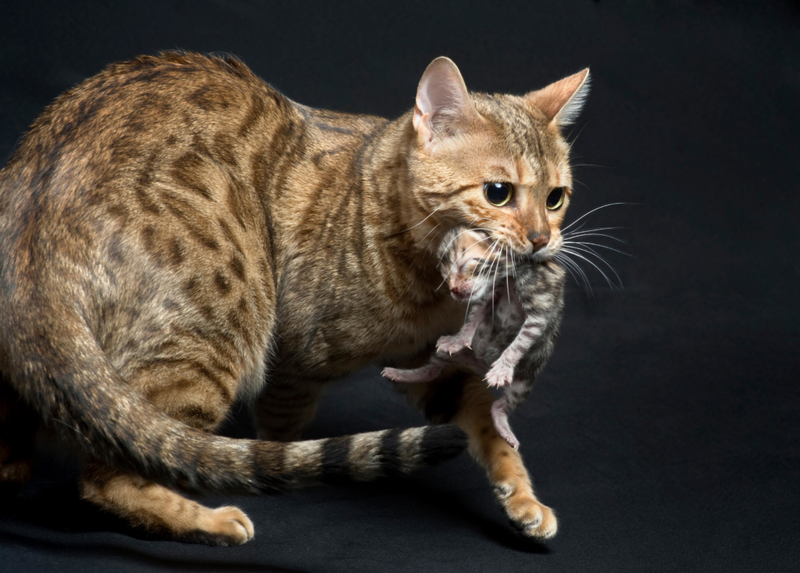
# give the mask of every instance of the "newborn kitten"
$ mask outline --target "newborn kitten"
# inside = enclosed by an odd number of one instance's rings
[[[478,231],[457,228],[446,235],[440,248],[442,270],[453,297],[473,306],[463,327],[456,335],[439,337],[436,352],[425,366],[414,369],[385,368],[381,374],[396,382],[427,382],[435,379],[446,365],[452,363],[468,364],[486,372],[485,378],[490,387],[504,387],[504,394],[492,404],[491,413],[497,433],[515,449],[519,448],[519,442],[509,426],[508,416],[528,395],[538,374],[547,362],[554,348],[563,311],[565,270],[551,261],[535,262],[527,258],[510,264],[500,258],[490,259],[493,250],[486,246],[487,236]]]

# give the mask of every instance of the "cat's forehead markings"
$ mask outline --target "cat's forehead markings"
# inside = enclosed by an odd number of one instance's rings
[[[521,184],[527,186],[531,186],[535,185],[538,179],[536,172],[536,166],[531,166],[528,160],[522,157],[517,157],[514,163],[517,171],[517,181]]]

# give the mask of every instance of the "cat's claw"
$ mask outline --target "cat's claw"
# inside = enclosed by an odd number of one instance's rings
[[[506,384],[510,384],[513,379],[514,368],[510,366],[502,364],[494,364],[486,375],[485,380],[490,387],[502,387]]]
[[[438,339],[437,344],[437,352],[439,353],[451,355],[455,354],[466,348],[471,349],[470,340],[467,340],[463,337],[456,335],[452,336],[443,336]]]
[[[395,368],[391,368],[387,367],[381,371],[381,375],[386,378],[395,382],[400,381],[400,378],[402,378],[402,371]]]

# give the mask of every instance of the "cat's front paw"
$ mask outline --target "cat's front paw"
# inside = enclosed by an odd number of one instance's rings
[[[485,379],[490,387],[501,387],[512,382],[513,378],[514,368],[511,366],[502,362],[496,362],[487,373]]]
[[[532,496],[523,491],[518,492],[508,485],[495,487],[495,494],[507,513],[512,526],[524,536],[539,539],[550,539],[557,533],[557,520],[553,511],[548,507],[542,504]]]
[[[466,348],[471,348],[470,344],[470,340],[458,335],[446,336],[441,336],[437,342],[437,352],[439,353],[451,355],[455,354]]]

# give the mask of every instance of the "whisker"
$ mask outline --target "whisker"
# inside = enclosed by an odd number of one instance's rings
[[[613,202],[615,203],[610,203],[599,206],[586,213],[574,221],[569,225],[563,228],[562,229],[562,233],[567,230],[574,225],[579,221],[597,211],[605,208],[613,206],[628,205],[637,205],[636,203],[624,202]]]
[[[509,277],[509,271],[508,256],[510,249],[510,245],[505,252],[506,262],[505,277],[506,279],[507,293],[509,305],[511,304],[510,294]],[[513,256],[512,259],[513,262]]]
[[[577,275],[576,282],[580,287],[582,283],[589,296],[593,297],[594,295],[592,287],[587,275],[583,269],[565,253],[559,253],[555,258],[565,266],[572,273],[570,269],[574,269],[573,277]]]
[[[577,252],[564,249],[562,250],[587,262],[597,269],[600,273],[606,280],[611,289],[618,288],[610,280],[604,271],[597,265],[587,257]]]
[[[465,315],[465,322],[468,317],[469,309],[475,290],[473,289],[468,300]],[[499,239],[494,241],[490,248],[491,251],[489,249],[485,250],[482,256],[486,254],[487,251],[492,252],[493,252],[499,241]],[[485,267],[485,263],[483,263],[479,272],[478,277],[479,280],[482,280],[483,274],[483,270]]]
[[[574,139],[571,139],[570,143],[569,141],[569,145],[571,148],[578,139],[582,133],[583,131],[589,123],[589,121],[586,121],[577,134]],[[570,132],[569,138],[571,138],[572,134]]]
[[[567,260],[565,255],[557,254],[553,256],[553,259],[564,267],[570,274],[575,282],[580,286],[583,281],[580,281],[572,269],[567,263],[572,261]]]
[[[629,253],[620,250],[606,245],[591,242],[577,241],[579,242],[571,241],[564,241],[563,244],[570,245],[589,245],[597,247],[602,248],[616,252],[626,256],[632,257],[633,255]]]
[[[592,233],[601,231],[616,230],[627,230],[631,228],[627,227],[604,227],[581,230],[585,224],[585,222],[575,229],[566,233],[562,233],[562,236],[567,237],[581,236],[586,233]]]
[[[441,222],[439,222],[426,234],[420,242],[420,243],[424,241],[431,233],[441,225]],[[425,249],[427,249],[433,241],[435,238],[435,236],[431,238],[431,239],[425,247]]]
[[[497,279],[497,275],[499,270],[502,254],[505,248],[504,246],[501,246],[500,256],[498,256],[497,262],[495,270],[494,278],[492,282],[492,289],[493,291],[496,284]],[[492,296],[492,319],[494,322],[494,312],[495,308],[494,301],[496,297]]]
[[[418,223],[402,231],[397,232],[388,236],[393,236],[398,235],[411,230],[417,227],[425,222],[429,218],[433,215],[444,206],[440,206],[435,209],[428,215]]]
[[[582,247],[575,245],[572,246],[580,251],[592,255],[602,262],[613,272],[617,279],[619,283],[620,290],[623,290],[623,285],[622,281],[617,272],[614,268],[607,260],[594,250],[589,247]]]

